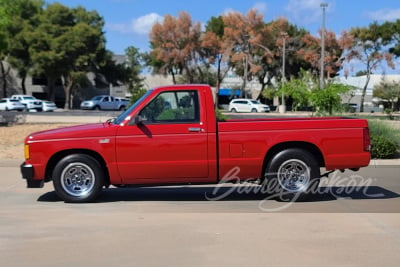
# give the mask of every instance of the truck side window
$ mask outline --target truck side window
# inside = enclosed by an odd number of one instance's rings
[[[161,93],[140,111],[139,115],[141,116],[145,123],[149,124],[154,123],[190,123],[199,121],[199,106],[198,95],[197,91],[167,91]]]

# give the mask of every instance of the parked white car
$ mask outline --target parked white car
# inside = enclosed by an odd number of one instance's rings
[[[42,110],[45,112],[53,111],[57,109],[57,107],[55,103],[51,101],[43,100],[42,101]]]
[[[25,110],[25,105],[22,104],[22,103],[15,99],[5,98],[4,98],[0,100],[0,110],[10,111],[12,110],[16,110],[21,111]]]
[[[246,99],[237,98],[232,100],[229,105],[229,111],[232,112],[270,112],[270,107],[267,105],[263,104],[256,100]]]
[[[19,101],[24,105],[25,105],[26,109],[29,110],[34,109],[38,111],[42,111],[42,101],[32,96],[28,95],[12,95],[11,98]]]

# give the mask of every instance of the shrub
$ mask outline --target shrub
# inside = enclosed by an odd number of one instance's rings
[[[380,136],[371,136],[371,154],[372,158],[376,158],[383,159],[393,158],[397,150],[397,145],[393,141],[389,140],[384,137]]]
[[[229,120],[227,119],[229,118],[220,111],[222,110],[216,109],[215,108],[216,117],[217,121],[222,122]]]
[[[400,137],[399,132],[393,129],[383,122],[375,120],[369,120],[369,126],[371,138],[371,154],[372,158],[380,158],[382,159],[393,158],[399,146],[400,142]]]

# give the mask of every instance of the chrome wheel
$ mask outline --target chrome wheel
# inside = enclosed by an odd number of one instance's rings
[[[61,178],[60,182],[62,187],[65,191],[68,194],[75,197],[80,197],[84,196],[90,192],[91,192],[95,184],[95,175],[93,170],[87,165],[83,163],[79,162],[74,162],[67,165],[64,169],[61,174]]]
[[[309,186],[311,180],[310,175],[310,170],[306,163],[300,160],[296,159],[289,159],[281,164],[277,172],[278,181],[281,187],[288,192],[294,193],[306,191]]]

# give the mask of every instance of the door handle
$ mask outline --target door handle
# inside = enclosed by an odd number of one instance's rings
[[[191,127],[187,129],[190,131],[188,132],[203,132],[204,130],[204,129],[197,127]]]

